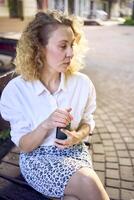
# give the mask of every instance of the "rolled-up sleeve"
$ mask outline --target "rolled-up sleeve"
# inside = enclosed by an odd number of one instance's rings
[[[11,140],[18,146],[19,146],[19,141],[21,137],[31,131],[31,127],[30,122],[27,117],[24,113],[23,107],[21,106],[21,102],[19,102],[19,98],[18,100],[16,93],[15,95],[15,88],[8,85],[4,90],[1,97],[0,104],[0,110],[2,118],[10,122],[11,132],[10,131],[11,136]]]
[[[82,124],[85,123],[90,125],[90,132],[92,132],[93,131],[95,126],[95,122],[93,116],[94,111],[95,113],[96,107],[96,93],[95,88],[92,82],[91,81],[90,79],[88,85],[88,90],[87,92],[88,96],[85,108],[83,114],[81,122]]]

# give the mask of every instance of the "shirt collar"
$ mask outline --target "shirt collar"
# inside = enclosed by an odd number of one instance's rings
[[[33,82],[33,87],[35,91],[36,94],[39,95],[43,93],[44,91],[48,93],[51,93],[49,91],[43,84],[40,80],[37,80]],[[54,93],[56,93],[62,90],[65,91],[66,89],[66,75],[63,73],[61,73],[61,77],[60,84],[58,90]]]

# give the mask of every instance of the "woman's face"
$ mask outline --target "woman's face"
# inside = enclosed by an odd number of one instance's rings
[[[72,58],[73,56],[73,48],[74,38],[74,34],[71,28],[72,27],[64,26],[59,26],[51,35],[45,48],[45,67],[44,69],[46,70],[60,73],[61,72],[65,72],[69,66]]]

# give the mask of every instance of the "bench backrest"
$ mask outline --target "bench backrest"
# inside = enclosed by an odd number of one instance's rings
[[[1,95],[3,90],[9,81],[17,75],[13,72],[15,71],[11,71],[1,76],[0,77],[0,97]],[[5,121],[1,116],[0,114],[0,130],[3,130],[11,128],[10,127],[10,126],[9,122]],[[9,100],[10,102],[10,99]]]
[[[13,59],[15,57],[16,53],[16,49],[17,41],[19,40],[15,39],[12,39],[8,38],[0,37],[0,54],[11,56]]]

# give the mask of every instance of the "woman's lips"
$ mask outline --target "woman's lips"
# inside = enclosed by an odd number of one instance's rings
[[[70,65],[70,62],[67,62],[65,63],[62,64],[69,65]]]

